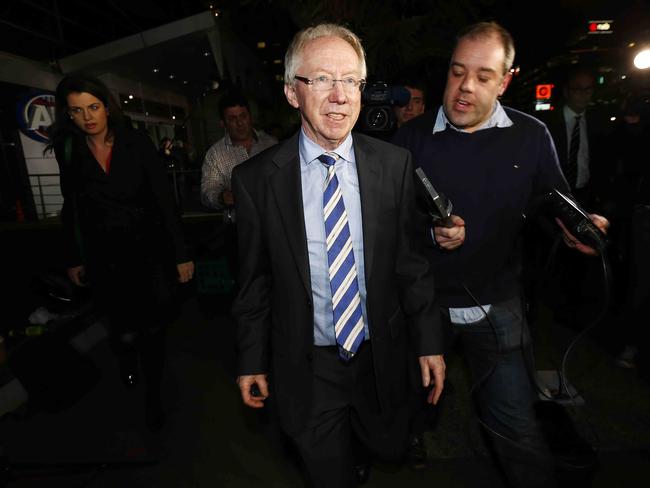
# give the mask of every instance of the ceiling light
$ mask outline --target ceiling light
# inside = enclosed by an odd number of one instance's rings
[[[634,58],[634,65],[637,69],[641,69],[641,70],[645,69],[650,68],[650,48],[643,48]]]

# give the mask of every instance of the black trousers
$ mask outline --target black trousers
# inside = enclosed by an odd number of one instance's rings
[[[339,357],[336,347],[314,347],[313,360],[314,378],[312,396],[312,410],[306,429],[292,437],[302,458],[305,470],[312,486],[345,488],[357,486],[353,465],[375,457],[390,461],[399,461],[406,449],[408,433],[408,415],[406,404],[390,412],[380,412],[376,390],[371,343],[365,342],[351,362],[345,363]]]

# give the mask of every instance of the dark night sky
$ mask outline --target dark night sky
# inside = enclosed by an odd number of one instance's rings
[[[59,57],[206,10],[211,3],[222,10],[236,26],[240,35],[251,40],[259,40],[260,34],[275,32],[278,39],[287,39],[293,34],[292,27],[310,17],[303,13],[298,14],[289,10],[297,4],[303,6],[303,10],[317,13],[310,18],[326,17],[331,21],[342,15],[353,25],[367,25],[375,20],[385,22],[377,13],[407,19],[416,16],[429,16],[436,30],[444,37],[450,37],[464,24],[476,20],[489,18],[499,21],[513,33],[518,49],[517,61],[521,64],[536,64],[565,50],[567,46],[586,30],[587,20],[597,18],[619,19],[624,12],[636,5],[637,11],[643,9],[647,27],[649,2],[636,0],[548,0],[539,4],[515,0],[445,0],[431,1],[415,0],[359,2],[336,0],[321,1],[305,0],[298,2],[277,0],[209,1],[201,0],[115,0],[103,6],[91,5],[84,1],[71,0],[67,2],[59,2],[59,10],[71,23],[63,22],[63,33],[66,44],[44,43],[43,33],[56,39],[59,33],[51,15],[44,10],[35,9],[32,3],[12,2],[12,8],[0,8],[0,37],[2,49],[26,56],[33,47],[33,57],[44,59]],[[640,22],[643,16],[633,12],[628,20]],[[96,17],[102,19],[101,27],[97,27]],[[11,27],[24,26],[33,32]],[[364,5],[356,12],[355,5]],[[615,26],[623,28],[623,22]]]
[[[514,62],[522,67],[522,75],[549,64],[549,60],[578,49],[589,49],[597,44],[604,48],[603,55],[614,52],[610,47],[625,45],[644,31],[650,41],[650,2],[638,0],[549,0],[539,4],[517,0],[309,0],[222,0],[213,2],[213,6],[221,10],[220,25],[226,26],[254,52],[257,41],[275,39],[275,52],[265,54],[275,59],[283,57],[287,42],[300,26],[313,19],[340,21],[350,24],[361,36],[368,53],[370,75],[393,82],[403,69],[422,70],[429,79],[442,81],[454,35],[462,26],[477,20],[496,20],[510,30],[515,40],[517,55]],[[207,10],[211,2],[203,0],[116,0],[98,5],[81,0],[70,0],[57,3],[62,19],[60,30],[48,9],[51,2],[11,2],[11,8],[0,7],[0,49],[37,60],[50,61]],[[591,19],[614,19],[615,34],[609,36],[587,36],[587,22]],[[267,60],[267,70],[276,72],[283,67]]]

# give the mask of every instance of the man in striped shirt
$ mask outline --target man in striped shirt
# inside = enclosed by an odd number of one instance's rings
[[[233,92],[223,96],[219,104],[219,110],[221,118],[221,124],[226,133],[224,137],[210,147],[205,156],[202,168],[200,200],[203,205],[209,208],[218,210],[235,205],[231,190],[231,173],[233,168],[250,157],[277,143],[276,139],[262,131],[254,129],[248,102],[244,96],[237,92]]]

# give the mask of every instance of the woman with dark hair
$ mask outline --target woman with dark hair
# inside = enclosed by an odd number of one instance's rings
[[[163,361],[165,325],[173,320],[178,310],[173,283],[190,281],[195,269],[185,247],[180,217],[170,186],[154,145],[146,134],[129,126],[107,87],[100,80],[84,75],[70,75],[61,80],[56,90],[56,122],[50,128],[51,143],[46,150],[54,150],[60,169],[61,188],[64,200],[61,216],[67,243],[66,267],[69,279],[79,286],[91,285],[99,312],[109,320],[112,346],[120,359],[121,377],[128,387],[138,383],[138,358],[144,379],[147,421],[151,429],[162,427],[163,419],[160,391]]]

